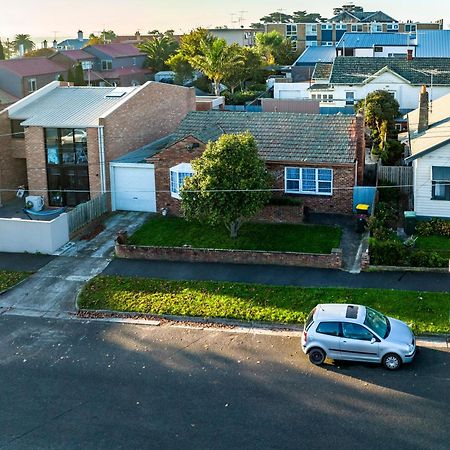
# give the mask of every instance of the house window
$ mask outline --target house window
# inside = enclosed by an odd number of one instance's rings
[[[351,31],[354,32],[363,32],[363,24],[352,24],[351,27]]]
[[[432,167],[432,200],[439,200],[450,201],[450,167]]]
[[[132,60],[132,65],[135,66],[137,65],[137,61],[136,57],[133,57]]]
[[[415,24],[405,24],[405,32],[408,33],[415,33],[417,30],[417,25]]]
[[[297,36],[297,25],[295,24],[287,24],[286,27],[286,36],[289,37],[293,36]]]
[[[338,31],[347,30],[347,24],[336,24],[335,28],[337,32]]]
[[[381,46],[374,46],[374,52],[377,53],[382,53],[383,51],[383,47]]]
[[[101,61],[102,71],[107,71],[112,70],[112,60],[103,60]]]
[[[355,93],[352,91],[348,91],[350,92],[346,92],[346,105],[349,106],[353,106],[355,103]]]
[[[332,46],[335,44],[331,41],[323,41],[321,45],[324,46]]]
[[[321,26],[321,30],[331,30],[333,29],[333,25],[331,24],[322,24]]]
[[[25,132],[24,128],[21,124],[22,120],[24,119],[21,119],[17,120],[11,120],[11,137],[15,139],[24,139],[25,135],[24,137]]]
[[[29,79],[28,82],[28,89],[29,93],[35,92],[37,89],[37,80],[35,79]]]
[[[315,195],[324,195],[331,196],[333,188],[333,169],[305,168],[285,167],[285,193]]]
[[[399,24],[397,23],[389,23],[391,24],[387,24],[387,31],[398,31],[399,29]]]
[[[316,41],[306,41],[305,43],[306,47],[313,47],[318,46],[318,42]]]
[[[382,24],[374,23],[372,24],[371,25],[371,31],[375,33],[376,32],[382,32],[383,30]]]
[[[180,193],[180,189],[182,188],[185,178],[192,176],[194,173],[191,164],[187,163],[182,163],[170,168],[170,191],[173,198],[181,199]]]
[[[316,36],[317,34],[317,24],[307,24],[306,27],[306,36]]]

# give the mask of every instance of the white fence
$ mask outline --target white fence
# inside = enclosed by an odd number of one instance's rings
[[[35,253],[51,254],[69,241],[68,214],[64,213],[50,221],[30,220],[26,220],[15,218],[4,218],[0,219],[0,252]]]
[[[68,212],[69,220],[69,232],[72,233],[83,227],[85,225],[91,222],[107,212],[109,209],[108,207],[107,194],[101,194],[101,195],[85,203],[82,203],[72,210]]]
[[[378,165],[377,177],[379,181],[383,181],[391,183],[396,186],[401,186],[401,191],[408,194],[412,192],[413,182],[413,171],[412,167],[404,166],[384,166]]]

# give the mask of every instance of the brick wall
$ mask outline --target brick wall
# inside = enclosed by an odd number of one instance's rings
[[[46,204],[48,202],[47,185],[46,159],[45,152],[45,146],[44,131],[42,127],[28,127],[26,133],[26,137],[25,141],[26,149],[27,173],[29,190],[31,195],[44,195]]]
[[[270,205],[265,206],[262,211],[252,218],[252,221],[259,222],[275,223],[298,224],[303,222],[304,218],[304,205],[272,205],[268,204]]]
[[[198,249],[174,247],[148,247],[138,246],[116,245],[115,249],[116,255],[121,258],[189,262],[229,263],[236,264],[256,264],[290,266],[336,269],[342,268],[342,249],[333,249],[331,254],[326,255],[318,254],[295,253],[283,252],[249,251],[243,250],[224,250]]]
[[[15,192],[18,186],[27,184],[25,153],[25,139],[12,138],[11,133],[11,126],[7,111],[0,112],[0,189],[12,191],[0,191],[0,205],[4,202],[9,200],[15,197]]]
[[[24,77],[22,80],[22,97],[29,95],[29,91],[28,80],[32,79],[36,79],[37,90],[43,87],[56,80],[61,73],[66,81],[68,77],[68,71],[63,67],[61,67],[61,71],[49,74],[40,75]]]

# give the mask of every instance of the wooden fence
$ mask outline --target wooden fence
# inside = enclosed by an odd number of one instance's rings
[[[388,182],[400,187],[401,191],[408,194],[411,194],[413,189],[413,168],[408,166],[383,166],[379,164],[378,166],[377,175],[378,181]]]
[[[69,226],[69,233],[72,233],[83,227],[85,225],[91,222],[107,212],[109,210],[107,198],[107,194],[101,194],[101,195],[85,203],[82,203],[72,210],[68,212]]]

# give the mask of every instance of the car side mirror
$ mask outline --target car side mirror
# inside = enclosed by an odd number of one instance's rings
[[[370,344],[375,344],[377,341],[378,340],[374,337],[373,337],[370,342],[372,343]]]

